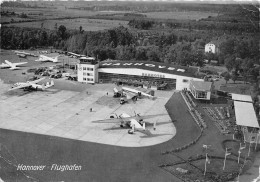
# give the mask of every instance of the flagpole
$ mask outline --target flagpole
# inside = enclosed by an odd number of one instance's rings
[[[248,156],[250,155],[250,151],[252,140],[251,142],[252,138],[252,133],[251,131],[250,138],[249,144],[250,143],[249,145]]]
[[[255,147],[255,151],[257,149],[258,139],[260,132],[260,130],[257,134],[256,142]]]
[[[227,156],[231,154],[231,152],[226,151],[231,148],[226,148],[225,155],[224,163],[223,167],[223,171],[225,169],[225,165]]]
[[[240,146],[238,152],[239,153],[238,159],[238,163],[239,163],[241,155],[240,154],[241,154],[241,150],[245,149],[246,147],[246,142],[245,145],[242,147],[240,142]]]
[[[206,150],[206,153],[205,164],[204,177],[206,175],[207,163],[208,162],[209,163],[208,157],[207,154],[208,154],[207,151],[208,147],[212,146],[210,145],[204,145],[203,143],[203,148],[207,149]]]
[[[207,164],[206,166],[207,160],[207,152],[206,155],[205,164],[204,177],[206,174],[206,168]]]
[[[239,163],[240,158],[241,150],[240,152],[241,147],[241,143],[240,142],[240,147],[238,151],[239,155],[238,158],[238,165]]]
[[[224,171],[225,168],[226,156],[227,156],[226,153],[227,153],[227,149],[226,147],[225,156],[223,168]]]

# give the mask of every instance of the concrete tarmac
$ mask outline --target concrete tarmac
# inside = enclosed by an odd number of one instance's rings
[[[161,94],[162,96],[154,100],[143,98],[134,103],[132,102],[122,105],[119,104],[119,98],[113,98],[111,93],[107,96],[105,91],[97,89],[95,90],[78,92],[65,90],[59,90],[51,88],[45,91],[32,92],[25,94],[11,95],[5,94],[10,86],[2,82],[0,83],[1,91],[0,107],[1,111],[0,118],[0,128],[47,135],[105,144],[128,147],[140,147],[153,145],[168,141],[176,134],[176,130],[164,106],[173,92],[166,94]],[[147,115],[166,114],[163,116],[159,116],[146,120],[146,125],[152,135],[145,132],[138,131],[133,134],[128,134],[128,128],[120,128],[119,123],[92,123],[92,121],[108,119],[114,112],[118,115],[125,113],[134,115],[135,112],[141,115]],[[153,122],[157,121],[156,130],[153,130]],[[21,94],[24,91],[20,90]]]

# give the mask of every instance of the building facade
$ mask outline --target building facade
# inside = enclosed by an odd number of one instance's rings
[[[91,57],[82,57],[81,59],[80,57],[80,62],[77,66],[77,72],[78,80],[79,82],[88,83],[94,83],[98,82],[98,68],[99,66],[95,59]]]
[[[219,42],[215,41],[213,41],[209,42],[209,43],[205,45],[205,53],[209,53],[218,54],[220,51],[219,46]]]
[[[94,62],[92,63],[81,61],[78,67],[78,81],[82,82],[91,83],[107,83],[128,84],[145,87],[145,88],[158,89],[162,88],[167,85],[168,88],[173,89],[180,90],[185,89],[189,89],[189,85],[191,80],[204,81],[203,78],[197,77],[197,69],[189,67],[173,66],[163,63],[143,61],[121,61],[109,60],[107,61],[103,61],[99,63]]]

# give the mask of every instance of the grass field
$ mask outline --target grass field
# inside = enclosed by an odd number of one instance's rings
[[[162,19],[170,19],[187,20],[198,20],[203,18],[207,18],[209,16],[215,16],[219,15],[217,13],[205,12],[192,11],[186,12],[181,12],[175,11],[177,12],[157,12],[141,13],[148,16],[147,17],[147,18]]]
[[[10,8],[5,7],[0,9],[3,11],[16,12],[14,13],[19,14],[23,13],[27,14],[29,18],[36,19],[40,19],[38,20],[45,19],[50,19],[66,17],[76,18],[79,17],[93,16],[99,14],[112,14],[116,12],[104,11],[106,12],[100,11],[88,11],[72,9],[57,9],[39,8]],[[3,16],[2,18],[1,16],[1,22],[4,22],[6,17],[7,16]]]
[[[80,26],[82,26],[82,29],[86,31],[95,31],[113,28],[115,27],[122,26],[120,25],[127,27],[128,22],[127,21],[113,20],[90,19],[79,18],[77,19],[71,19],[53,20],[49,20],[33,22],[16,23],[12,24],[8,24],[7,26],[29,27],[36,28],[41,28],[41,24],[43,23],[43,28],[47,29],[54,30],[55,25],[57,22],[57,26],[63,25],[68,29],[79,29]]]

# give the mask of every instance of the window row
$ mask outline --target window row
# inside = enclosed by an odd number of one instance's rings
[[[93,68],[89,68],[83,67],[83,70],[93,71],[94,69]]]
[[[83,72],[83,76],[87,76],[85,75],[89,76],[93,76],[93,73],[87,73]]]
[[[83,80],[86,81],[94,81],[94,79],[92,78],[87,78],[83,77]]]

